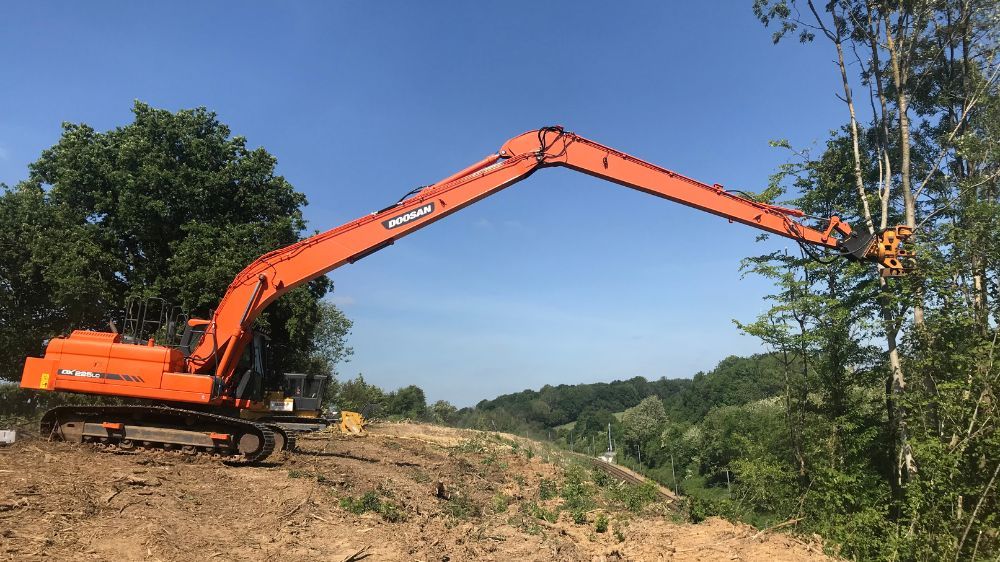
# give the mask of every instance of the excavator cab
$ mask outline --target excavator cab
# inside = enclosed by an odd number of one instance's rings
[[[236,398],[258,402],[263,399],[266,383],[271,378],[271,363],[269,339],[264,333],[254,332],[250,343],[246,346],[236,367],[236,375],[237,386],[232,395]]]
[[[328,426],[328,421],[322,418],[322,403],[329,377],[325,375],[311,375],[300,373],[280,373],[273,362],[269,338],[264,333],[254,332],[253,337],[246,347],[236,368],[234,380],[239,382],[231,395],[238,399],[250,401],[252,405],[241,412],[241,416],[260,422],[278,425],[289,431],[313,431]]]
[[[318,416],[321,409],[324,394],[329,377],[325,375],[310,375],[302,373],[279,373],[273,363],[269,337],[262,333],[254,332],[252,339],[245,349],[236,369],[238,384],[232,396],[238,398],[262,403],[273,412],[289,412],[299,416]]]
[[[323,397],[330,377],[325,375],[309,375],[301,373],[279,373],[273,361],[269,336],[261,332],[254,331],[237,364],[232,382],[227,394],[237,399],[259,403],[263,409],[278,413],[302,416],[318,416],[321,410]],[[179,346],[186,358],[190,356],[204,335],[208,322],[203,320],[192,320],[186,323]]]
[[[185,358],[190,358],[203,337],[209,323],[208,321],[197,319],[191,319],[184,323],[184,327],[178,347],[183,353]]]
[[[270,372],[270,352],[269,339],[265,334],[254,331],[251,340],[244,349],[235,369],[235,376],[231,378],[225,393],[238,399],[257,401],[262,401],[266,382],[269,378]],[[203,338],[210,321],[199,319],[191,319],[184,323],[184,328],[177,346],[181,351],[186,359],[190,359]]]

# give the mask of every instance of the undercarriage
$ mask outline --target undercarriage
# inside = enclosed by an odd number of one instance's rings
[[[277,424],[162,406],[96,406],[61,406],[48,411],[42,419],[40,426],[41,434],[51,438],[71,442],[91,443],[126,450],[163,450],[183,453],[208,455],[236,464],[250,464],[263,461],[276,450],[294,450],[295,441],[293,433]]]

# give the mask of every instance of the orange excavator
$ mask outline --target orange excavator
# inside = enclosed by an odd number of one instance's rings
[[[556,127],[546,127],[511,138],[496,153],[436,183],[415,190],[391,206],[259,257],[236,276],[210,319],[187,319],[178,345],[158,344],[155,339],[126,338],[118,332],[76,331],[49,341],[43,358],[28,357],[20,384],[25,388],[135,399],[131,405],[61,406],[47,412],[42,419],[42,431],[53,438],[127,448],[161,448],[213,454],[238,463],[254,463],[266,458],[274,449],[290,449],[296,424],[310,421],[294,413],[300,410],[318,410],[318,393],[302,376],[289,374],[279,400],[263,389],[268,367],[267,337],[253,330],[254,321],[268,305],[293,288],[393,244],[397,240],[524,179],[540,169],[555,167],[569,168],[799,242],[804,248],[817,247],[829,254],[877,264],[883,276],[903,276],[907,253],[899,247],[913,232],[902,225],[879,233],[859,233],[838,217],[808,217],[802,211],[761,202],[714,185],[705,184]]]

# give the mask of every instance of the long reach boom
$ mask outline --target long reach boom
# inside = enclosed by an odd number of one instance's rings
[[[190,363],[190,371],[209,374],[217,368],[216,375],[226,377],[232,372],[232,358],[240,353],[242,339],[259,313],[288,290],[390,245],[401,238],[524,179],[541,168],[563,166],[807,244],[821,246],[854,259],[873,261],[882,265],[885,276],[902,275],[898,244],[909,235],[903,226],[877,236],[859,234],[837,216],[830,217],[821,231],[802,224],[803,211],[757,202],[724,190],[721,186],[705,184],[556,127],[548,127],[512,138],[496,153],[459,172],[423,189],[393,206],[259,257],[238,275],[228,289]]]

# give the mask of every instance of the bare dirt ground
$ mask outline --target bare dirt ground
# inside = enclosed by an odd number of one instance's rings
[[[108,452],[77,445],[27,439],[0,450],[0,560],[150,560],[173,561],[213,560],[284,561],[411,560],[434,561],[487,560],[828,560],[817,544],[716,519],[695,525],[682,522],[666,505],[654,503],[635,514],[602,499],[601,490],[589,485],[597,501],[579,524],[561,507],[562,498],[540,500],[540,486],[564,482],[564,468],[539,444],[505,436],[414,424],[389,424],[373,427],[364,438],[321,433],[299,438],[300,453],[278,455],[265,466],[229,467],[212,460],[166,454]],[[603,516],[610,522],[606,531],[597,533],[596,521]]]

